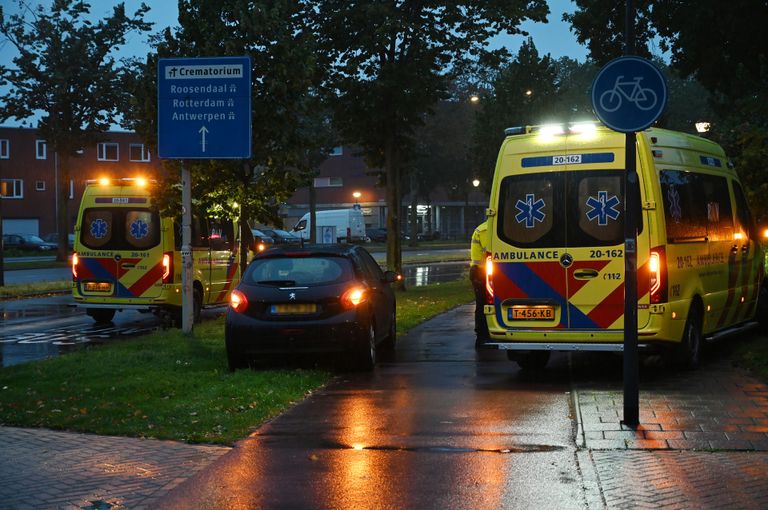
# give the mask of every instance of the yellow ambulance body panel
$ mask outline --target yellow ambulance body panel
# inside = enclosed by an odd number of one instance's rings
[[[520,356],[510,351],[579,350],[623,350],[625,253],[624,234],[625,167],[625,136],[601,126],[581,125],[566,127],[519,128],[519,134],[510,134],[503,142],[497,162],[488,211],[489,223],[488,303],[485,308],[491,339],[488,345],[507,350],[513,360]],[[637,161],[641,206],[637,242],[639,343],[649,345],[680,345],[688,322],[707,338],[752,324],[764,271],[762,250],[741,186],[722,149],[715,143],[696,136],[660,129],[650,129],[637,134]]]
[[[151,195],[144,181],[129,179],[113,179],[103,182],[89,182],[83,195],[75,229],[72,294],[77,305],[83,307],[98,322],[109,322],[117,311],[131,309],[158,313],[167,312],[178,318],[181,307],[182,270],[180,229],[172,218],[162,216],[151,207]],[[224,304],[239,278],[237,248],[231,223],[214,221],[194,217],[192,226],[193,278],[193,299],[196,316],[202,306]]]

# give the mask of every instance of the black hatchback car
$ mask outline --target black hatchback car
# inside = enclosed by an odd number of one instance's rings
[[[339,353],[357,370],[373,370],[377,349],[394,350],[396,339],[395,296],[390,284],[396,281],[396,273],[389,271],[383,272],[371,255],[362,247],[354,245],[306,245],[302,247],[281,245],[255,256],[232,294],[225,321],[225,342],[230,370],[247,367],[250,362],[268,354]]]

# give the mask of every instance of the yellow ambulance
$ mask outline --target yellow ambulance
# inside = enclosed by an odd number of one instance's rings
[[[111,322],[116,311],[129,310],[149,311],[178,322],[181,314],[182,265],[181,260],[181,225],[172,218],[160,215],[151,205],[150,183],[143,179],[104,179],[88,182],[82,199],[75,229],[74,253],[72,259],[72,294],[77,305],[84,308],[97,323]],[[232,222],[205,218],[193,214],[192,227],[193,277],[193,315],[197,321],[202,306],[225,304],[239,278],[237,248]]]
[[[509,358],[528,370],[544,367],[551,351],[619,351],[623,350],[625,253],[624,241],[625,159],[625,135],[594,124],[509,128],[498,157],[488,211],[487,304],[484,308],[491,336],[487,346],[506,350]],[[699,362],[702,342],[752,328],[764,275],[763,253],[739,178],[719,145],[697,136],[660,129],[649,129],[637,134],[637,167],[640,183],[641,205],[637,243],[638,339],[641,348],[668,347],[684,365],[693,369]]]

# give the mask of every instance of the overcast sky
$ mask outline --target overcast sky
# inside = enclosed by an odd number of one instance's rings
[[[549,53],[554,59],[566,56],[582,61],[586,58],[587,52],[586,47],[578,45],[574,34],[570,32],[570,26],[562,21],[562,12],[573,12],[574,6],[571,0],[548,0],[550,9],[549,22],[545,24],[528,22],[524,23],[520,28],[530,33],[541,56]],[[177,0],[143,0],[151,8],[145,19],[154,24],[151,32],[156,33],[169,26],[177,25]],[[121,50],[120,55],[143,57],[149,52],[148,33],[133,33],[128,35],[127,46]],[[113,7],[120,0],[91,0],[91,12],[93,19],[99,19],[111,13]],[[515,55],[526,37],[503,35],[495,38],[492,42],[493,47],[505,46]],[[16,50],[6,41],[0,40],[0,62],[9,66]],[[17,11],[17,0],[0,0],[3,5],[6,16]],[[132,14],[138,9],[142,0],[123,0],[128,14]],[[30,5],[44,4],[49,6],[51,1],[24,0]],[[12,120],[3,125],[20,125]]]

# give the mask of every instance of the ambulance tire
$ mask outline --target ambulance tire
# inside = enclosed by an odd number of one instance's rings
[[[522,352],[507,350],[508,359],[515,361],[522,370],[532,372],[540,371],[544,369],[548,362],[550,357],[550,351],[538,351]]]
[[[760,323],[762,331],[768,331],[768,281],[762,285],[760,290],[755,317],[756,321]]]
[[[115,309],[87,308],[87,314],[92,317],[97,324],[106,324],[111,323],[113,318],[115,314]]]
[[[681,367],[688,370],[693,370],[698,368],[700,364],[702,341],[703,343],[701,309],[695,302],[690,308],[686,322],[681,343],[679,347],[678,360]]]

